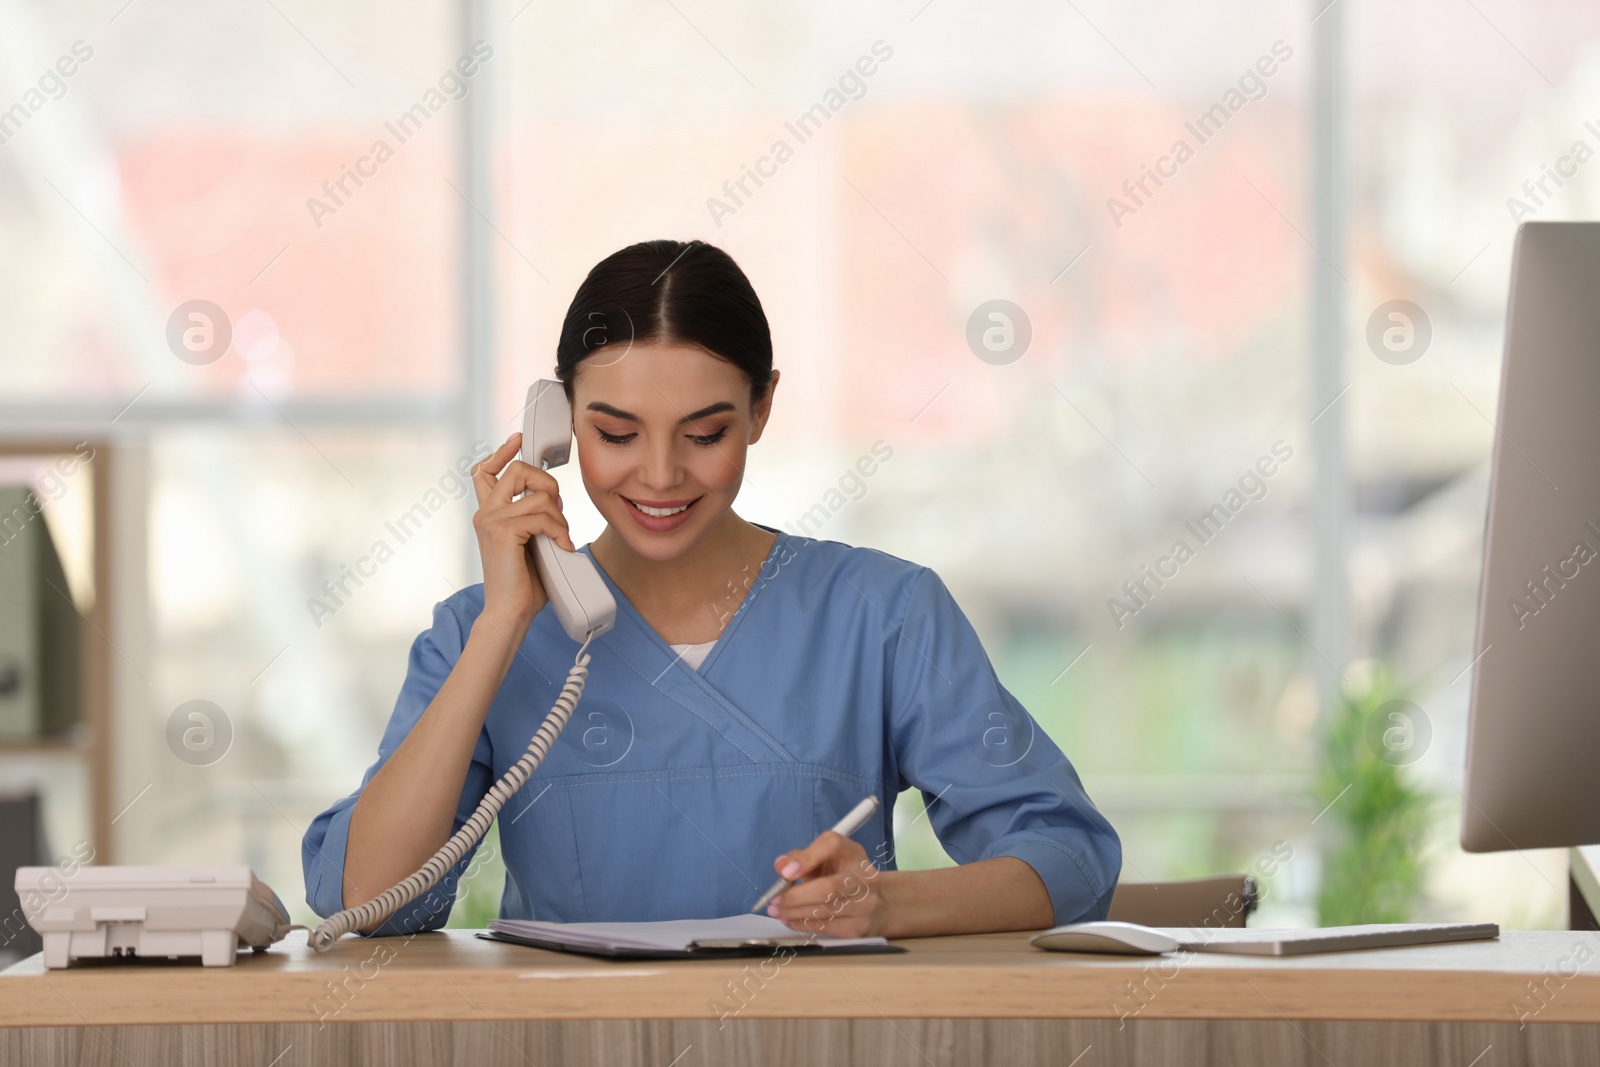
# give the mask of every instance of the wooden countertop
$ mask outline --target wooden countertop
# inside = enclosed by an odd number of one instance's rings
[[[0,973],[0,1026],[550,1019],[712,1018],[1050,1018],[1436,1020],[1600,1023],[1600,933],[1511,931],[1492,941],[1273,959],[1201,954],[1183,960],[1046,953],[1030,946],[1024,933],[905,940],[905,954],[764,960],[627,961],[592,958],[481,940],[468,931],[447,931],[407,938],[345,939],[325,956],[311,953],[300,931],[264,954],[245,954],[229,969],[155,961],[94,963],[46,973],[38,955]]]

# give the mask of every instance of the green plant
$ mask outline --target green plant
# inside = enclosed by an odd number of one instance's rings
[[[504,862],[500,852],[498,820],[490,828],[457,886],[456,900],[446,924],[448,928],[484,929],[498,917],[505,877]]]
[[[1408,921],[1421,898],[1426,872],[1424,849],[1435,797],[1415,784],[1407,766],[1420,757],[1428,742],[1427,719],[1416,705],[1409,703],[1388,669],[1379,669],[1366,685],[1345,690],[1326,724],[1322,739],[1322,763],[1317,779],[1320,830],[1325,834],[1322,877],[1317,900],[1319,923],[1324,926]]]

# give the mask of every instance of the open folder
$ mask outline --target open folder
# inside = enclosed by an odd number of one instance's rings
[[[837,954],[903,952],[904,948],[889,945],[883,937],[838,938],[794,930],[775,917],[747,914],[720,918],[638,922],[559,923],[529,920],[496,920],[482,937],[547,949],[607,957],[653,958],[698,958],[723,955],[769,955],[780,950]]]

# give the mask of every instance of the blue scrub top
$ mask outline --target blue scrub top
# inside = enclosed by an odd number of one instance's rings
[[[879,868],[894,869],[892,808],[901,790],[918,788],[939,841],[958,864],[1007,855],[1028,862],[1048,888],[1057,924],[1104,918],[1120,871],[1121,847],[1114,830],[1089,800],[1070,761],[999,681],[973,628],[935,572],[881,552],[781,533],[698,672],[682,661],[606,578],[619,605],[616,627],[593,643],[587,689],[570,722],[530,781],[510,799],[498,819],[506,873],[500,916],[561,921],[631,921],[715,917],[744,913],[774,878],[773,857],[808,844],[868,794],[883,806],[855,837]],[[478,739],[453,825],[459,829],[491,785],[520,757],[557,696],[577,651],[548,606],[537,615],[492,705]],[[413,642],[406,679],[363,787],[404,740],[452,669],[483,606],[483,586],[474,584],[435,606],[432,626]],[[348,827],[359,789],[315,818],[302,843],[308,902],[324,918],[340,910]],[[392,917],[375,933],[396,934],[443,926],[471,852],[430,892]]]

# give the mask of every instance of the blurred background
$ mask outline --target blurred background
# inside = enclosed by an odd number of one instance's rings
[[[1600,182],[1600,10],[1574,2],[1122,4],[906,0],[869,4],[675,0],[249,3],[0,0],[0,468],[9,613],[0,695],[35,703],[0,720],[0,783],[21,848],[120,863],[250,863],[305,922],[298,842],[311,817],[360,782],[432,604],[477,579],[469,497],[454,474],[516,428],[527,383],[552,371],[558,325],[578,281],[604,255],[643,238],[708,239],[736,257],[765,301],[783,377],[769,434],[755,450],[738,510],[754,522],[887,551],[936,568],[975,623],[1002,678],[1070,757],[1123,838],[1128,881],[1253,871],[1265,898],[1256,925],[1308,925],[1343,913],[1318,894],[1361,847],[1333,725],[1347,719],[1408,796],[1402,898],[1383,914],[1554,927],[1566,919],[1561,852],[1465,856],[1455,844],[1478,579],[1512,237],[1518,220],[1593,217]],[[902,866],[948,864],[911,793],[899,804]],[[499,905],[491,846],[451,921],[481,926]],[[81,620],[75,640],[37,649],[14,635],[67,604]],[[64,718],[28,680],[51,663],[82,681]],[[575,535],[590,540],[601,528],[570,467],[561,473]],[[864,479],[849,473],[874,448],[891,456]]]

